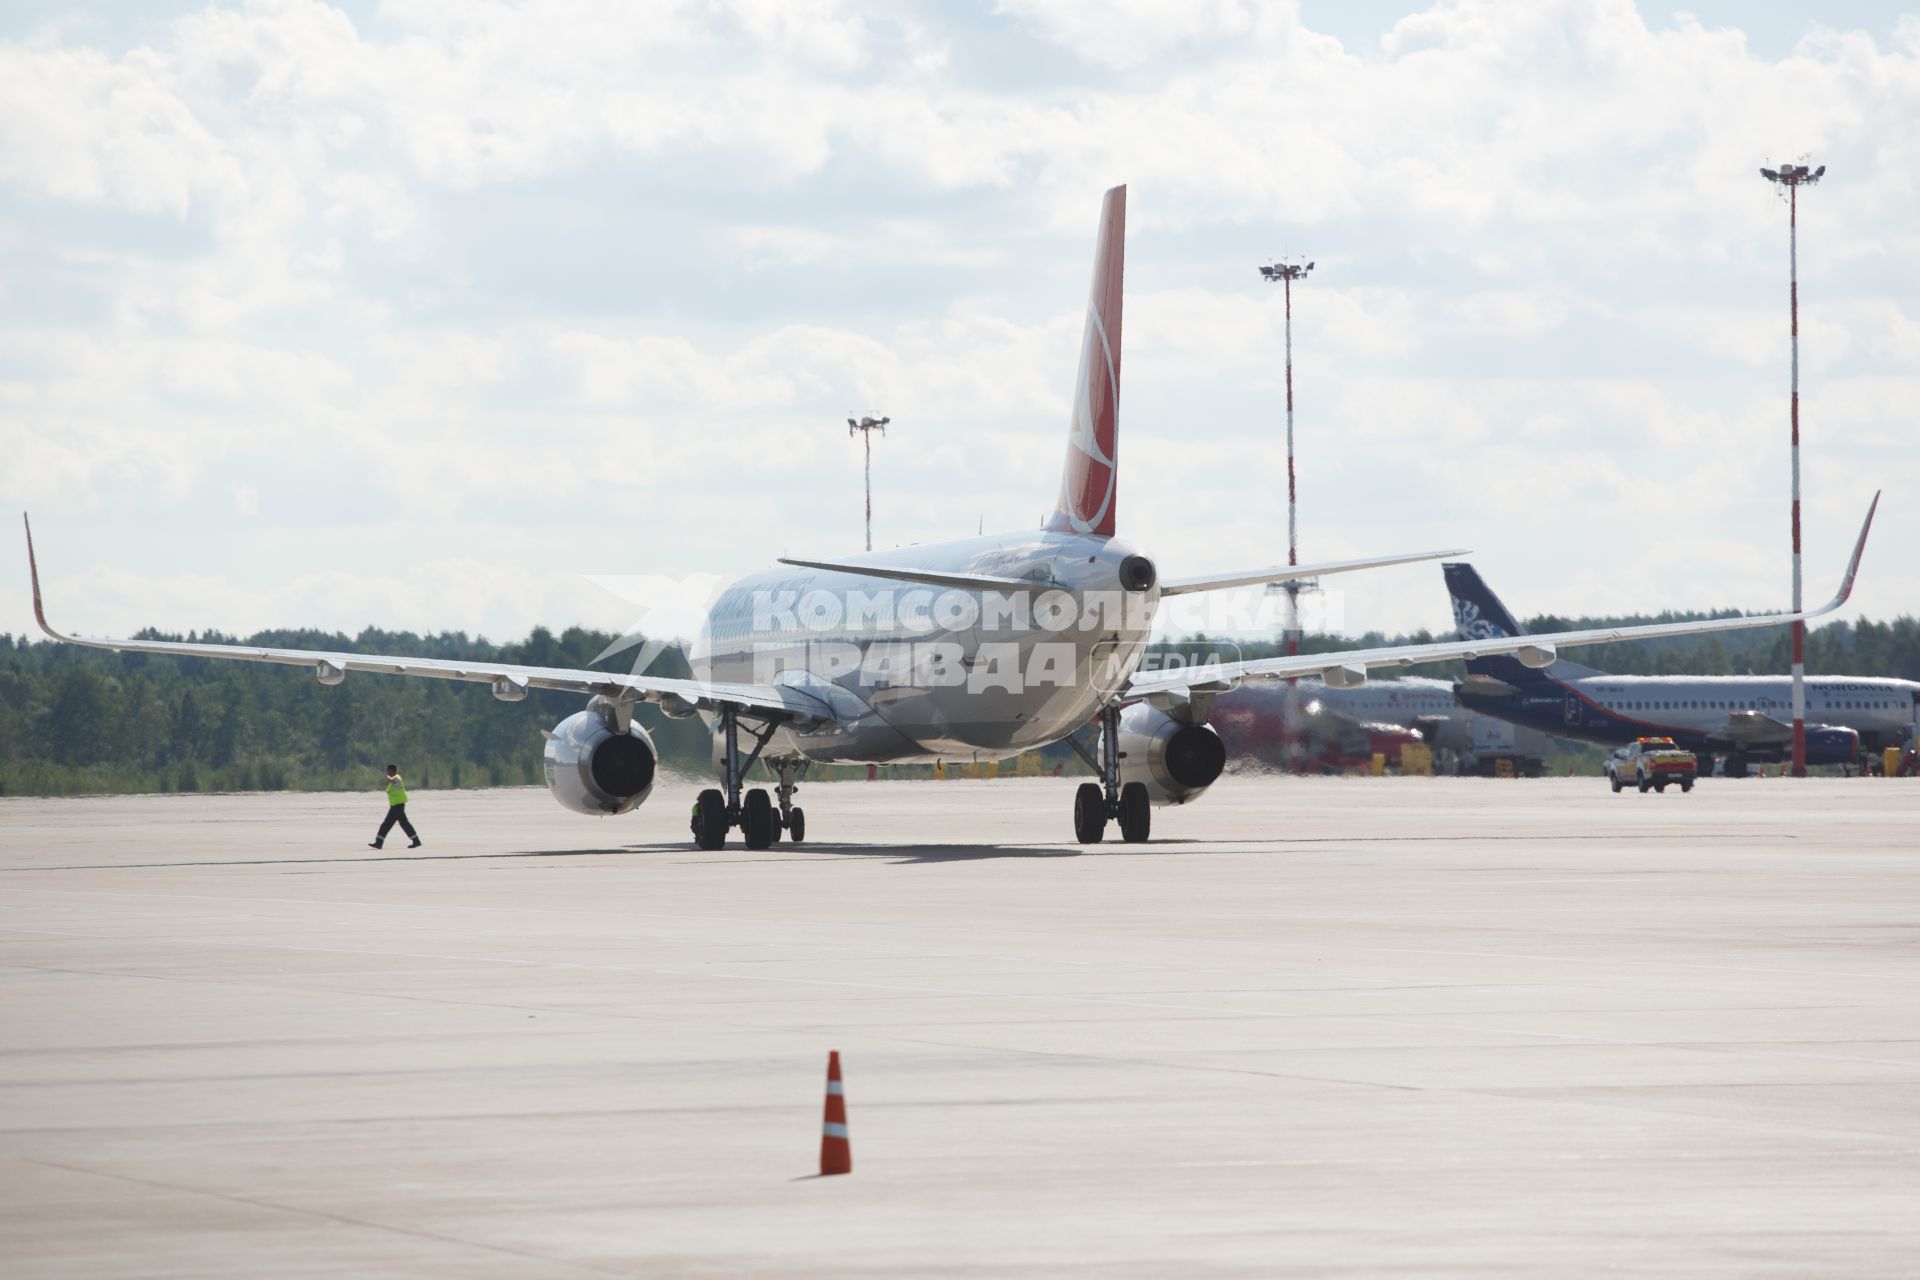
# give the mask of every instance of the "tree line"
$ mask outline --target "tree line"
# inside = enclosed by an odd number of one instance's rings
[[[580,695],[534,690],[523,703],[501,703],[482,684],[353,674],[341,686],[323,686],[309,673],[285,666],[109,652],[0,634],[0,794],[31,795],[230,790],[330,790],[374,786],[385,763],[400,762],[412,786],[443,788],[531,784],[540,781],[541,732],[581,708]],[[616,637],[577,627],[558,632],[536,627],[524,641],[499,645],[458,632],[429,635],[368,629],[353,637],[310,630],[268,630],[241,640],[210,633],[186,639],[288,648],[393,654],[556,667],[586,668]],[[1790,641],[1784,627],[1607,646],[1567,655],[1619,674],[1784,674]],[[1833,623],[1808,633],[1809,673],[1920,678],[1920,619],[1903,615],[1890,622]],[[672,721],[645,705],[637,712],[671,770],[704,774],[710,758],[707,731],[698,720]],[[1737,615],[1737,612],[1598,618],[1535,617],[1526,629],[1547,631]],[[1445,639],[1418,631],[1410,635],[1305,636],[1305,652]],[[684,649],[668,645],[647,670],[671,678],[690,674]],[[1273,643],[1222,646],[1228,656],[1262,657],[1282,650]],[[1454,664],[1419,668],[1415,674],[1457,678],[1465,672]],[[141,638],[179,639],[145,631]]]

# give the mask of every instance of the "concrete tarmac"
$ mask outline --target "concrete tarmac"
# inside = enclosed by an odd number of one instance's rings
[[[1187,810],[1158,810],[1153,844],[1069,845],[1071,782],[1042,780],[805,787],[812,844],[700,854],[685,837],[691,785],[665,785],[639,814],[599,822],[563,812],[540,790],[414,794],[423,850],[363,848],[384,808],[380,794],[0,801],[0,1264],[8,1276],[462,1276],[1433,1274],[1911,1275],[1920,1262],[1920,789],[1901,780],[1707,781],[1689,795],[1610,795],[1600,780],[1228,780]],[[844,1058],[855,1173],[815,1179],[827,1050]]]

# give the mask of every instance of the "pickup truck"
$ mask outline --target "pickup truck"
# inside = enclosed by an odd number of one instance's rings
[[[1617,793],[1630,784],[1643,793],[1652,790],[1664,792],[1669,784],[1678,784],[1684,793],[1692,790],[1698,766],[1694,755],[1677,747],[1670,737],[1642,737],[1614,751],[1607,760],[1605,770],[1613,792]]]

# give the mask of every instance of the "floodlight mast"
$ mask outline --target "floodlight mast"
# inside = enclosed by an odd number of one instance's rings
[[[872,551],[871,518],[872,514],[871,491],[871,443],[872,433],[877,430],[883,437],[891,417],[874,418],[870,416],[864,416],[858,421],[851,417],[847,419],[850,437],[857,433],[863,437],[865,458],[865,544],[868,551]]]
[[[1316,265],[1310,261],[1303,265],[1285,262],[1271,263],[1258,268],[1266,283],[1282,283],[1284,298],[1286,430],[1289,566],[1297,566],[1297,501],[1294,438],[1294,404],[1291,347],[1291,284],[1306,277]],[[1301,585],[1296,579],[1285,584],[1288,601],[1286,629],[1286,653],[1294,656],[1299,652],[1300,626],[1298,603]]]
[[[1759,170],[1764,178],[1785,190],[1789,205],[1790,327],[1791,367],[1790,381],[1792,590],[1792,610],[1798,614],[1802,609],[1802,550],[1801,527],[1798,324],[1797,319],[1797,193],[1800,187],[1818,184],[1827,169],[1824,164],[1813,170],[1803,163]],[[1806,777],[1804,621],[1791,623],[1792,776]]]

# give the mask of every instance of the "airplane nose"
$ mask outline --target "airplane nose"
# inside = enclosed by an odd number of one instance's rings
[[[1129,591],[1143,592],[1151,589],[1157,579],[1157,571],[1153,562],[1144,555],[1134,554],[1126,557],[1119,566],[1119,576],[1122,586]]]

